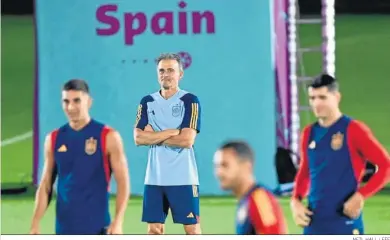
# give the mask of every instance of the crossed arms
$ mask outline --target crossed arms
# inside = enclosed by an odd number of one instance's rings
[[[137,128],[134,129],[134,139],[137,146],[142,145],[162,145],[178,147],[185,148],[191,148],[195,142],[196,134],[196,130],[191,128],[184,128],[181,130],[175,129],[171,129],[165,130],[158,132],[154,132],[151,126],[147,125],[144,130]]]
[[[187,148],[191,148],[194,144],[197,133],[200,131],[200,120],[201,110],[198,98],[194,95],[190,94],[186,94],[182,99],[184,103],[184,117],[180,129],[169,129],[155,132],[149,123],[147,110],[148,106],[148,101],[154,101],[148,96],[143,98],[139,104],[135,127],[134,130],[134,141],[137,146],[144,145],[164,145],[174,147]]]

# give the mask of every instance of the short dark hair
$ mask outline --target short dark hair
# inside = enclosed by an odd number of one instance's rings
[[[183,65],[181,59],[181,58],[178,54],[172,53],[162,53],[158,58],[157,56],[156,62],[157,66],[161,60],[176,60],[178,62],[180,70],[183,71]]]
[[[315,89],[323,87],[327,87],[329,91],[335,91],[339,90],[339,85],[335,78],[328,74],[322,74],[318,76],[307,86],[310,87],[311,87]]]
[[[236,153],[241,161],[247,161],[254,162],[254,153],[252,149],[247,142],[240,140],[233,140],[223,143],[219,149],[222,150],[231,149],[236,152]]]
[[[63,85],[62,91],[68,91],[72,90],[77,91],[81,91],[85,93],[89,94],[89,87],[86,81],[78,79],[72,79],[68,81]]]

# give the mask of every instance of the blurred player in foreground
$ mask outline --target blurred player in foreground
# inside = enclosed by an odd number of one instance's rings
[[[340,113],[339,104],[341,97],[336,80],[331,76],[324,74],[316,78],[308,88],[309,102],[318,121],[303,128],[300,146],[301,164],[295,180],[295,187],[292,198],[291,205],[294,218],[297,225],[304,227],[304,234],[364,234],[364,229],[362,218],[362,210],[365,199],[375,194],[388,182],[390,175],[390,156],[375,138],[369,128],[361,122]],[[364,174],[367,159],[377,166],[377,171],[364,187],[359,185]],[[301,202],[308,192],[310,186],[307,207]]]
[[[173,221],[184,225],[184,229],[187,234],[201,234],[199,219],[199,184],[197,167],[193,145],[196,137],[200,130],[200,122],[201,110],[198,98],[192,94],[180,89],[178,85],[184,73],[182,64],[178,55],[174,54],[162,54],[157,61],[157,67],[158,79],[161,86],[160,90],[144,97],[139,106],[134,132],[135,145],[150,145],[145,181],[142,222],[148,222],[148,234],[164,234],[164,225],[169,209],[171,209]]]
[[[130,187],[127,163],[120,134],[107,126],[94,120],[88,115],[92,102],[87,83],[81,80],[71,80],[64,84],[62,92],[62,107],[70,122],[48,134],[46,138],[44,152],[45,160],[42,178],[36,194],[36,203],[30,233],[39,235],[39,223],[45,212],[51,199],[53,185],[57,175],[58,181],[56,213],[56,234],[122,234],[122,224],[129,196]],[[117,185],[116,212],[115,217],[111,223],[109,211],[109,194],[108,190],[111,176],[111,171],[113,171]]]
[[[255,183],[255,178],[253,173],[254,155],[252,150],[247,143],[239,141],[232,141],[222,145],[215,155],[214,161],[216,174],[219,179],[221,187],[225,190],[232,190],[234,195],[240,200],[236,216],[236,233],[244,235],[269,234],[287,234],[286,222],[281,208],[277,200],[272,193],[262,186]]]

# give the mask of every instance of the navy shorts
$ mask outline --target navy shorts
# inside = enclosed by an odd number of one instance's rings
[[[364,235],[364,225],[362,219],[362,215],[358,218],[353,220],[346,217],[342,217],[332,220],[323,221],[315,220],[310,223],[310,225],[304,228],[304,234],[307,235]]]
[[[199,208],[199,189],[197,185],[166,186],[145,185],[144,191],[142,221],[149,223],[164,223],[168,214],[168,210],[170,209],[172,214],[173,222],[186,225],[197,224],[199,220],[200,213]]]

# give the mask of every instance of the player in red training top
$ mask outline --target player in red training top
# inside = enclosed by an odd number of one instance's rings
[[[52,189],[54,181],[58,177],[56,205],[56,234],[77,235],[96,234],[122,234],[122,226],[130,192],[130,186],[127,162],[121,137],[118,132],[91,118],[89,112],[92,102],[89,92],[89,88],[86,82],[82,80],[73,79],[64,84],[62,92],[62,103],[63,109],[68,119],[68,123],[53,131],[46,137],[45,148],[45,161],[41,181],[37,191],[35,207],[30,233],[39,235],[39,223],[47,208],[52,195]],[[109,187],[112,171],[117,183],[116,213],[112,221],[109,211]]]
[[[291,204],[294,219],[297,225],[304,227],[304,234],[364,234],[364,228],[362,218],[362,211],[364,200],[379,191],[390,180],[390,156],[375,138],[369,128],[361,122],[342,114],[339,108],[339,103],[341,97],[336,80],[331,76],[324,74],[316,78],[308,89],[310,105],[319,121],[305,127],[302,133],[300,147],[301,163],[296,178]],[[369,161],[377,166],[377,171],[365,186],[359,186],[365,171],[366,161]],[[310,191],[308,197],[308,208],[301,202],[309,190],[310,185]]]
[[[221,187],[226,190],[232,190],[234,195],[239,199],[239,203],[236,216],[236,233],[242,235],[271,234],[287,234],[286,222],[281,208],[277,200],[269,190],[262,186],[255,183],[255,179],[253,172],[254,155],[252,150],[247,143],[239,141],[232,141],[222,145],[215,155],[214,161],[216,174],[219,179]]]

